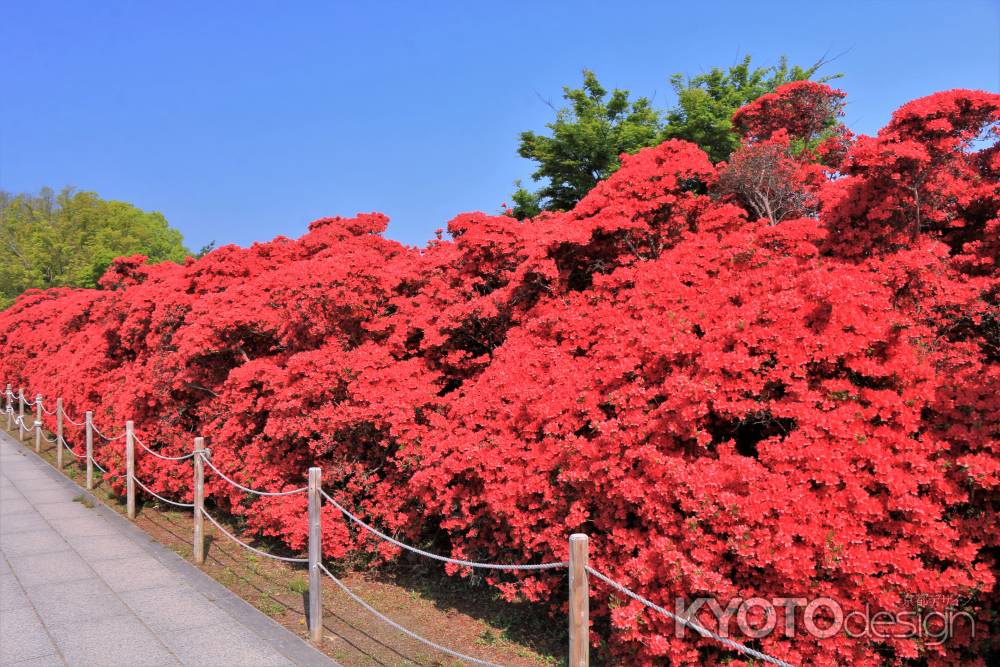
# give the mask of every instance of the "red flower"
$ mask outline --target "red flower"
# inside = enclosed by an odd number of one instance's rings
[[[759,648],[798,665],[879,665],[890,655],[933,665],[981,665],[996,596],[997,509],[1000,505],[998,319],[1000,236],[1000,161],[997,146],[977,143],[998,120],[999,96],[971,91],[945,92],[906,104],[876,137],[837,136],[822,149],[792,154],[794,140],[815,136],[841,104],[842,93],[808,82],[783,87],[736,114],[747,143],[721,175],[697,146],[674,140],[629,156],[573,210],[520,223],[508,215],[462,214],[421,251],[382,238],[387,219],[377,214],[318,220],[302,238],[221,249],[183,266],[117,259],[97,290],[61,289],[28,292],[0,316],[0,374],[49,399],[61,395],[73,417],[93,407],[98,425],[135,420],[140,437],[170,454],[189,452],[196,433],[208,437],[216,465],[242,482],[276,491],[302,485],[310,465],[323,467],[325,488],[353,509],[406,540],[444,545],[456,556],[508,562],[565,559],[568,533],[590,533],[593,566],[670,609],[675,598],[829,596],[851,609],[903,610],[911,599],[963,599],[979,625],[933,648],[916,638],[764,637]],[[675,636],[673,624],[593,583],[592,611],[610,664],[716,665],[734,656],[712,640]],[[247,518],[249,529],[302,547],[306,528],[301,498],[250,500],[214,479],[207,490],[215,503]],[[747,190],[724,189],[734,169],[744,177],[780,175],[785,194],[803,193],[803,205],[771,217],[753,211]],[[558,615],[564,603],[565,577],[546,574],[486,576],[505,596],[549,601]],[[191,468],[139,455],[137,474],[157,492],[188,498]],[[396,554],[324,512],[327,557],[366,551],[383,560]],[[116,473],[124,464],[117,444],[98,446],[97,459]],[[772,169],[754,171],[752,161],[773,148]]]

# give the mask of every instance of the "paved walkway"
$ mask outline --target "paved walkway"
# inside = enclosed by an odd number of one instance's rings
[[[112,511],[98,504],[91,509],[74,500],[82,491],[31,452],[0,431],[0,665],[26,667],[77,665],[92,667],[147,666],[272,667],[298,665],[337,667],[333,662]]]

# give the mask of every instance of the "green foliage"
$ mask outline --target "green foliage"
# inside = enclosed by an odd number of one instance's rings
[[[531,131],[522,132],[520,139],[519,154],[538,163],[538,167],[532,175],[534,180],[547,179],[548,183],[536,193],[537,201],[547,210],[563,210],[571,207],[598,182],[618,168],[620,153],[630,153],[655,143],[661,131],[660,117],[647,98],[642,97],[630,102],[628,91],[616,89],[609,94],[600,84],[592,71],[584,70],[582,88],[564,87],[564,97],[571,106],[559,110],[554,122],[547,124],[552,136],[539,135]],[[522,188],[513,198],[517,206],[531,202]],[[530,206],[523,211],[514,209],[523,218]]]
[[[216,241],[212,240],[207,244],[203,245],[199,250],[199,251],[193,255],[196,259],[200,259],[211,252],[216,249]]]
[[[514,205],[512,208],[516,217],[519,219],[529,218],[538,215],[542,210],[542,197],[540,192],[533,192],[523,187],[522,182],[518,179],[515,183],[516,190],[511,196]]]
[[[809,67],[789,66],[786,58],[782,57],[777,66],[751,68],[751,56],[746,56],[740,63],[725,70],[717,68],[691,78],[678,74],[671,76],[671,85],[677,97],[677,104],[666,113],[663,139],[684,139],[697,144],[708,153],[713,162],[725,161],[739,145],[739,136],[732,131],[731,120],[737,109],[789,82],[811,79],[826,62],[822,59]],[[822,82],[841,77],[840,73],[817,79]]]
[[[114,258],[125,255],[142,254],[148,256],[151,263],[166,261],[182,262],[190,253],[184,246],[180,232],[170,227],[163,215],[157,212],[145,212],[125,202],[105,200],[90,192],[75,192],[68,188],[57,194],[45,187],[38,195],[0,192],[0,235],[4,251],[0,257],[0,308],[6,308],[25,289],[61,286],[93,287]]]
[[[528,131],[521,133],[518,153],[538,164],[531,178],[546,183],[534,193],[516,182],[517,191],[512,195],[514,215],[521,219],[535,215],[542,210],[565,210],[571,208],[598,182],[619,168],[621,153],[632,153],[671,138],[685,139],[699,145],[716,162],[726,159],[739,144],[739,138],[731,129],[731,117],[737,109],[785,83],[811,78],[827,61],[821,60],[810,67],[789,66],[784,56],[777,66],[753,68],[749,55],[738,64],[725,70],[716,68],[692,78],[677,73],[670,79],[678,104],[664,112],[654,109],[648,99],[642,96],[630,102],[629,91],[617,89],[608,94],[592,71],[584,70],[582,88],[564,87],[564,98],[570,106],[558,110],[555,121],[548,124],[550,137]],[[823,81],[838,78],[839,74],[819,79]]]
[[[303,594],[309,591],[309,585],[308,580],[301,578],[295,578],[290,581],[289,586],[290,591],[297,594]]]

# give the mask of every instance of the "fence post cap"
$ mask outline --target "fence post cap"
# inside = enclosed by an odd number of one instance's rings
[[[584,542],[589,541],[588,535],[584,533],[575,533],[570,535],[569,542],[578,542],[582,541]]]

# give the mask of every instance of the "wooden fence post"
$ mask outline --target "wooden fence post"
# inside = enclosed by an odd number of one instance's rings
[[[42,426],[43,406],[41,394],[37,394],[35,399],[36,405],[36,414],[34,423],[35,439],[35,449],[36,453],[41,452]]]
[[[25,432],[23,418],[24,420],[24,412],[25,404],[23,387],[19,389],[19,439],[18,437],[19,442],[23,442]]]
[[[93,466],[93,436],[92,411],[85,412],[85,445],[86,467],[86,490],[93,490],[93,479],[94,475]]]
[[[63,461],[64,439],[63,434],[64,430],[63,417],[63,398],[57,398],[56,409],[56,425],[57,429],[56,434],[56,461],[57,469],[61,470],[63,466]]]
[[[588,535],[578,533],[570,536],[569,541],[569,658],[568,667],[589,667],[589,596],[588,575],[586,569],[588,562]]]
[[[322,582],[320,568],[320,564],[322,560],[321,495],[322,473],[320,467],[310,467],[308,481],[308,511],[309,533],[308,549],[309,587],[309,613],[308,618],[310,637],[313,644],[319,645],[322,640],[323,623],[322,614]]]
[[[6,390],[5,397],[6,401],[7,423],[7,431],[12,430],[13,420],[13,403],[12,386],[9,382],[6,386]]]
[[[129,519],[134,520],[136,515],[135,490],[135,479],[134,434],[134,422],[130,420],[126,422],[126,467],[127,477],[126,481],[127,499],[127,514]]]
[[[202,456],[202,452],[204,448],[204,437],[195,437],[194,442],[194,454],[193,459],[194,475],[193,498],[194,539],[193,552],[195,563],[200,565],[204,563],[205,558],[204,547],[204,518],[203,514],[204,500],[204,466]]]

